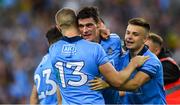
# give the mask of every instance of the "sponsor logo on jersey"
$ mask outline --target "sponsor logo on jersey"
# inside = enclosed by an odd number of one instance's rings
[[[110,55],[113,53],[113,49],[110,47],[108,50],[107,54]]]
[[[65,44],[64,46],[63,44],[62,53],[67,54],[72,54],[76,53],[76,49],[75,44]]]

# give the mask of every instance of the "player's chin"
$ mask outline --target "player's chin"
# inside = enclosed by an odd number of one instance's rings
[[[93,38],[90,36],[84,36],[83,38],[89,41],[93,41]]]
[[[86,40],[89,40],[89,36],[85,36],[84,34],[83,38]]]
[[[133,49],[135,48],[131,45],[126,45],[126,48],[129,49]]]

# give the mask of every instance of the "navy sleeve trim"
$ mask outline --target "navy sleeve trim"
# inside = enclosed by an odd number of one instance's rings
[[[141,71],[147,74],[152,78],[153,78],[153,73],[150,72],[146,70],[143,69],[138,71]]]

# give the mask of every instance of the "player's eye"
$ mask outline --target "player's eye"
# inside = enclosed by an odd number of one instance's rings
[[[90,28],[91,27],[95,25],[93,23],[89,23],[85,25],[87,26],[86,27]]]
[[[80,23],[79,28],[83,28],[85,26],[81,24]]]
[[[133,33],[134,36],[139,36],[139,33]]]
[[[128,31],[127,30],[125,34],[129,35],[131,33]]]

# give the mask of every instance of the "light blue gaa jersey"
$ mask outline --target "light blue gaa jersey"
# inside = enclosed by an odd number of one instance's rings
[[[34,77],[34,81],[37,88],[39,103],[40,104],[58,104],[57,99],[56,88],[57,90],[56,79],[57,81],[56,77],[56,73],[52,70],[51,58],[50,60],[49,56],[50,58],[49,54],[46,54],[43,58],[39,65],[38,66],[35,72]]]
[[[88,86],[88,81],[100,76],[100,73],[98,69],[99,66],[108,62],[109,61],[105,52],[101,46],[99,44],[87,41],[78,36],[71,38],[64,37],[59,41],[55,43],[49,48],[49,52],[51,56],[52,62],[54,69],[58,70],[60,75],[59,84],[62,97],[62,104],[104,104],[104,100],[102,95],[100,91],[97,91],[91,90],[89,84]]]
[[[109,59],[115,68],[118,70],[117,68],[118,64],[119,58],[122,54],[121,40],[119,36],[117,34],[113,33],[112,32],[107,40],[101,40],[101,42],[100,43],[103,48],[108,56]],[[107,88],[103,90],[102,91],[103,96],[105,100],[105,104],[121,104],[121,102],[119,100],[119,91],[114,89],[115,88],[108,87],[110,88]]]
[[[118,60],[120,55],[122,55],[122,50],[121,41],[120,37],[116,34],[115,33],[111,33],[108,39],[106,40],[101,40],[101,42],[100,43],[103,48],[108,56],[109,59],[114,66],[116,68],[118,64]]]
[[[151,57],[139,68],[133,72],[130,78],[133,78],[139,70],[145,73],[150,76],[150,80],[139,88],[139,89],[134,92],[126,92],[125,101],[124,103],[127,104],[166,104],[165,96],[165,92],[163,86],[164,85],[163,80],[163,71],[161,63],[157,57],[151,52],[150,51],[145,45],[144,47],[140,53],[137,55],[142,55]],[[120,65],[119,63],[120,68],[121,69],[125,67],[129,64],[130,60],[129,50],[123,57],[121,63]]]

